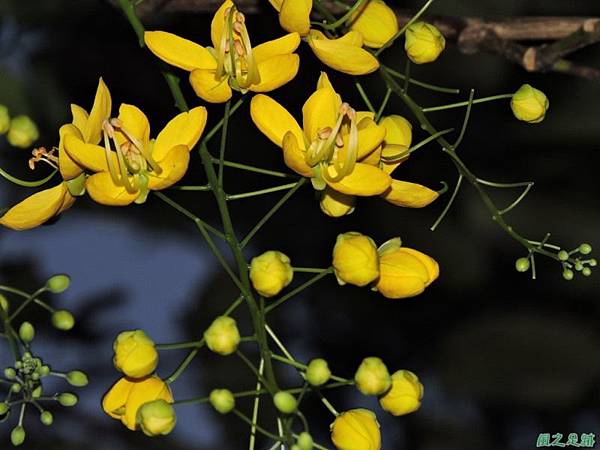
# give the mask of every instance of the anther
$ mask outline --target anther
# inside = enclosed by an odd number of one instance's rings
[[[245,50],[241,42],[236,40],[234,42],[234,46],[236,53],[240,56],[244,56],[245,54]]]
[[[344,115],[346,115],[349,109],[351,109],[350,105],[348,103],[344,102],[340,105],[339,112],[339,114]]]
[[[356,119],[356,112],[353,108],[349,107],[346,113],[348,117],[351,121],[355,121]]]
[[[234,22],[233,25],[233,27],[234,31],[238,34],[242,34],[244,27],[243,23],[238,22]]]
[[[342,136],[339,134],[337,134],[335,140],[335,145],[338,147],[342,147],[344,146],[344,142]]]
[[[322,139],[328,139],[332,132],[332,128],[330,127],[326,127],[321,129],[317,132],[319,138]]]

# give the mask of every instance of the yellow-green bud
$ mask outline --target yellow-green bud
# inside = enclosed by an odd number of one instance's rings
[[[145,403],[137,410],[136,421],[139,425],[142,431],[148,436],[168,435],[176,425],[176,415],[174,409],[170,403],[162,399],[158,399],[150,402]]]
[[[5,105],[0,105],[0,135],[4,134],[9,130],[10,126],[10,117],[8,109]]]
[[[586,243],[582,243],[579,247],[579,252],[584,255],[590,254],[592,250],[592,248],[590,244]]]
[[[520,272],[525,272],[529,270],[530,266],[530,262],[528,258],[524,257],[517,259],[515,265],[517,271]]]
[[[76,405],[78,401],[78,397],[74,394],[67,392],[63,393],[62,393],[58,396],[58,400],[61,405],[66,407],[70,407]]]
[[[253,258],[250,265],[250,279],[255,290],[263,297],[272,297],[276,295],[293,280],[293,270],[290,263],[290,258],[281,252],[271,250]]]
[[[19,446],[25,441],[26,435],[25,429],[21,426],[17,426],[12,430],[11,435],[11,441],[14,446]]]
[[[313,445],[314,443],[311,435],[307,432],[302,432],[298,437],[296,444],[297,445],[299,450],[311,450],[313,449]]]
[[[583,267],[582,274],[587,277],[591,275],[592,272],[590,268],[589,267],[585,267],[584,269]]]
[[[9,303],[7,299],[4,295],[0,294],[0,310],[5,311],[3,312],[8,312],[9,308]]]
[[[405,415],[414,412],[420,408],[424,389],[417,376],[412,372],[405,370],[399,370],[392,375],[392,388],[383,396],[379,400],[381,407],[392,415],[397,416]]]
[[[50,371],[50,367],[47,365],[43,365],[38,368],[38,373],[43,377],[48,375]]]
[[[4,369],[4,375],[7,379],[11,380],[15,378],[16,377],[16,373],[15,369],[11,367],[8,367]]]
[[[549,107],[549,103],[548,99],[544,93],[528,84],[523,84],[513,96],[511,102],[511,108],[516,118],[529,123],[537,123],[543,120]]]
[[[17,393],[21,392],[22,388],[22,385],[19,383],[13,383],[11,386],[11,390],[13,393]]]
[[[26,321],[22,323],[19,329],[19,336],[23,341],[27,343],[32,341],[34,339],[35,335],[35,330],[32,324],[31,323]]]
[[[5,402],[0,402],[0,416],[3,415],[5,415],[9,410],[10,409],[8,404]]]
[[[59,274],[53,276],[47,281],[46,286],[49,291],[56,294],[61,293],[69,288],[70,282],[70,276],[63,274]]]
[[[568,281],[571,281],[574,277],[574,273],[573,271],[569,269],[565,269],[562,274],[564,279]]]
[[[36,125],[28,116],[20,115],[11,119],[10,125],[7,136],[7,140],[12,146],[22,148],[29,148],[39,137],[39,133]]]
[[[284,391],[280,391],[275,394],[273,398],[274,404],[279,411],[285,414],[290,414],[296,411],[297,407],[297,400],[293,395],[288,392]]]
[[[575,263],[574,267],[576,271],[581,271],[584,267],[582,262],[578,260]]]
[[[143,378],[153,373],[157,366],[159,357],[154,342],[141,330],[134,330],[121,332],[114,341],[113,346],[114,356],[113,361],[116,369],[124,373],[126,376],[134,378]]]
[[[40,415],[40,420],[44,425],[49,426],[53,423],[53,415],[48,411],[43,411]]]
[[[564,250],[560,250],[557,255],[559,260],[561,261],[565,261],[568,260],[569,256],[568,252]]]
[[[73,315],[69,311],[65,310],[56,310],[52,315],[51,320],[54,327],[60,330],[67,331],[73,328],[75,321]]]
[[[43,388],[41,384],[35,388],[32,392],[32,397],[35,398],[40,398],[43,393]]]
[[[355,375],[354,379],[357,387],[362,394],[367,395],[380,395],[386,392],[391,387],[391,378],[386,366],[380,358],[376,357],[366,357],[361,363]]]
[[[597,260],[593,258],[588,261],[588,262],[591,267],[596,267],[597,265]]]
[[[338,282],[341,285],[348,283],[361,287],[366,285],[375,280],[379,275],[379,260],[377,252],[377,248],[373,240],[369,237],[357,232],[348,232],[343,234],[338,235],[333,252],[333,265]]]
[[[84,372],[76,370],[77,371],[71,371],[66,374],[66,378],[69,384],[76,387],[83,387],[87,385],[89,381],[87,376]]]
[[[241,338],[237,327],[236,322],[233,318],[225,316],[221,316],[216,318],[204,333],[204,337],[207,345],[210,350],[221,355],[228,355],[234,353],[236,350]]]
[[[329,368],[328,364],[326,360],[319,358],[311,360],[307,367],[306,372],[306,378],[309,383],[314,386],[320,386],[324,384],[329,380],[331,376],[331,372]]]
[[[425,22],[419,21],[408,27],[405,34],[405,48],[407,55],[411,61],[417,64],[429,63],[436,60],[445,47],[445,38],[435,26]]]
[[[235,405],[235,399],[231,391],[224,389],[215,389],[210,392],[209,400],[211,404],[218,412],[222,414],[226,414],[230,412],[234,409]]]

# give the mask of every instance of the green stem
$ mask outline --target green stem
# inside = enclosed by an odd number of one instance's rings
[[[14,184],[24,187],[38,187],[43,185],[50,180],[56,175],[57,171],[55,170],[50,174],[46,177],[40,180],[30,181],[22,180],[9,174],[9,173],[0,168],[0,175],[6,179]]]
[[[171,190],[192,191],[209,191],[213,188],[209,185],[186,185],[182,186],[174,186],[170,188]]]
[[[164,344],[156,344],[155,346],[157,350],[172,350],[192,348],[201,348],[204,344],[204,339],[199,341],[191,341],[178,343]]]
[[[340,18],[334,22],[329,24],[323,25],[324,28],[328,30],[334,30],[347,22],[351,17],[365,2],[371,0],[357,0],[352,7],[350,7],[344,15]]]
[[[275,171],[273,171],[240,163],[226,161],[226,159],[223,163],[224,166],[234,168],[251,172],[263,174],[281,178],[299,178],[296,176],[291,174]],[[219,159],[211,157],[212,163],[219,163]]]
[[[255,441],[256,425],[258,422],[258,414],[260,402],[260,395],[256,395],[253,402],[252,424],[249,442],[249,450],[254,450],[255,446]],[[262,377],[264,370],[264,359],[261,358],[259,366],[259,373]],[[259,391],[261,388],[261,383],[260,379],[257,379],[256,387],[256,391]]]
[[[224,117],[205,135],[204,140],[207,144],[214,136],[223,126],[225,122],[225,118]],[[229,116],[233,115],[237,110],[244,102],[244,97],[241,97],[231,108],[229,112]]]
[[[226,198],[228,201],[242,199],[253,197],[280,191],[284,190],[288,190],[295,187],[297,184],[295,181],[294,183],[290,183],[269,188],[248,192],[237,194],[226,195]]]
[[[444,110],[462,107],[469,106],[469,101],[460,102],[443,105],[432,107],[421,108],[424,113]],[[512,98],[514,94],[501,94],[497,95],[475,99],[472,102],[472,104],[478,104],[497,100],[502,99],[507,99]]]
[[[308,368],[308,366],[297,361],[289,358],[272,353],[272,359],[283,363],[304,371]],[[331,375],[331,379],[335,381],[342,382],[349,384],[355,383],[351,380],[340,377],[339,376]]]
[[[228,100],[225,105],[225,108],[221,133],[221,137],[219,155],[219,166],[218,170],[217,183],[220,188],[224,187],[223,186],[223,173],[224,165],[223,165],[227,140],[227,134],[230,114],[231,106],[231,100]]]
[[[293,271],[295,272],[302,273],[321,273],[325,271],[330,269],[315,268],[309,267],[293,267]]]
[[[9,346],[13,355],[14,361],[20,360],[21,356],[18,341],[14,336],[15,332],[10,323],[10,320],[6,312],[3,308],[0,308],[0,317],[2,320],[3,326],[3,330],[9,343]]]
[[[372,104],[362,86],[360,82],[356,80],[355,85],[360,95],[370,112],[375,113],[375,110]]]
[[[386,91],[386,93],[378,111],[375,117],[375,122],[379,122],[380,119],[386,107],[391,96],[392,90],[388,88]]]
[[[329,274],[333,273],[333,268],[331,267],[327,269],[324,269],[319,273],[304,283],[293,290],[286,294],[270,305],[265,309],[265,313],[269,314],[268,313],[282,304],[286,301],[310,286]]]
[[[438,92],[453,94],[459,94],[461,90],[454,88],[448,88],[435,85],[419,81],[411,77],[408,82],[411,84],[433,91]],[[380,66],[385,70],[391,75],[406,81],[406,76],[403,74],[383,65]]]
[[[266,430],[257,424],[253,423],[251,419],[246,416],[240,411],[237,409],[233,409],[232,412],[241,419],[245,422],[252,427],[255,427],[256,430],[266,436],[278,442],[280,438],[274,434]]]

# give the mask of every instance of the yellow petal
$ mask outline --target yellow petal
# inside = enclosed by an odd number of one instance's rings
[[[391,175],[398,166],[404,162],[409,158],[408,147],[400,145],[389,144],[387,145],[383,145],[381,156],[387,158],[391,158],[391,161],[382,158],[381,163],[381,168],[387,173]],[[407,153],[407,154],[399,159],[398,160],[397,156]]]
[[[379,62],[372,54],[358,46],[349,44],[357,41],[357,37],[353,34],[348,38],[343,37],[338,39],[332,40],[326,38],[322,33],[312,30],[309,36],[308,43],[317,57],[325,64],[341,72],[353,75],[362,75],[374,72],[379,68]]]
[[[384,127],[387,131],[385,140],[387,144],[401,145],[403,146],[410,147],[412,140],[412,126],[408,120],[401,116],[397,115],[391,115],[385,117],[380,121],[380,125]]]
[[[357,160],[361,160],[367,156],[380,146],[383,141],[386,131],[384,128],[373,123],[372,126],[358,130],[358,145]],[[349,141],[349,135],[347,134],[343,136],[344,146],[339,150],[338,157],[340,160],[344,160],[344,156],[347,150]]]
[[[302,36],[306,36],[310,30],[310,15],[312,7],[312,0],[284,0],[281,6],[279,18],[280,24],[284,29],[290,32],[296,31]]]
[[[335,41],[336,43],[358,47],[363,47],[363,37],[361,33],[356,31],[350,31],[344,35],[336,40]],[[319,33],[324,37],[324,33],[323,35],[320,31]]]
[[[285,164],[297,173],[308,178],[314,176],[314,173],[312,168],[305,163],[305,155],[301,148],[299,147],[297,139],[292,132],[287,132],[284,137],[282,145]]]
[[[197,69],[190,72],[189,80],[197,96],[210,103],[223,103],[230,99],[232,95],[232,91],[228,83],[228,79],[225,77],[220,80],[216,80],[214,70],[205,70]]]
[[[69,209],[74,203],[76,199],[76,198],[72,196],[67,187],[67,191],[65,193],[62,204],[61,205],[56,214],[57,215]]]
[[[168,385],[155,375],[141,380],[136,381],[128,396],[125,406],[125,414],[121,418],[123,424],[131,430],[136,430],[136,417],[138,409],[146,402],[162,399],[169,403],[173,403],[173,398]]]
[[[75,104],[70,104],[72,116],[72,123],[81,133],[84,130],[89,117],[87,111],[83,108]]]
[[[328,187],[326,187],[322,194],[320,205],[321,210],[330,217],[341,217],[352,213],[355,207],[356,198],[354,196],[343,194]]]
[[[148,147],[150,135],[150,124],[145,114],[140,109],[133,105],[125,104],[120,105],[118,118],[122,123],[123,129],[130,135],[136,138],[142,144],[144,148]],[[126,136],[117,131],[117,137],[120,143],[121,142],[126,140]]]
[[[259,63],[275,56],[290,54],[296,50],[300,42],[300,36],[295,31],[275,40],[268,41],[257,46],[252,49],[255,60]]]
[[[329,181],[325,178],[328,185],[333,189],[344,194],[362,196],[369,196],[378,195],[386,191],[389,187],[392,181],[389,175],[376,167],[367,164],[357,163],[351,173],[340,180],[336,182]],[[327,170],[330,177],[335,177],[337,174],[333,166],[329,166]]]
[[[283,147],[283,138],[288,131],[292,133],[296,138],[299,145],[304,145],[304,139],[302,130],[297,122],[287,110],[277,102],[271,98],[262,94],[258,94],[253,97],[250,105],[251,118],[260,131],[279,147]]]
[[[138,192],[132,194],[128,193],[124,187],[116,186],[113,182],[111,176],[108,172],[100,172],[87,178],[86,183],[86,189],[91,198],[98,203],[110,206],[123,206],[128,205],[135,201],[139,194]]]
[[[67,190],[66,183],[62,183],[52,188],[35,193],[11,208],[0,218],[0,224],[8,228],[19,231],[34,228],[42,224],[57,214],[62,206]]]
[[[190,156],[188,147],[184,145],[177,145],[171,149],[164,159],[160,161],[159,165],[163,172],[159,175],[151,175],[149,178],[148,188],[152,190],[160,190],[171,186],[179,181],[185,174],[189,164]]]
[[[280,11],[284,0],[269,0],[270,4],[279,12]]]
[[[300,59],[297,54],[288,54],[284,55],[279,55],[261,62],[257,65],[260,76],[260,83],[251,86],[250,90],[254,92],[267,92],[278,88],[292,80],[296,75],[299,69]]]
[[[157,161],[161,161],[174,146],[181,145],[185,145],[189,150],[195,146],[203,132],[207,121],[207,112],[205,107],[196,107],[187,112],[180,113],[167,124],[159,134],[156,140],[152,156]]]
[[[392,180],[392,183],[390,187],[382,196],[385,200],[397,206],[413,208],[421,208],[426,206],[433,202],[439,195],[437,192],[419,184],[396,180]]]
[[[111,417],[116,419],[120,419],[124,412],[124,407],[128,397],[134,384],[126,378],[121,378],[116,382],[104,396],[102,400],[102,407],[105,413]]]
[[[217,63],[215,59],[207,49],[193,42],[171,33],[160,31],[148,31],[143,34],[145,42],[150,51],[158,57],[169,64],[190,72],[195,69],[216,69]]]
[[[68,135],[73,135],[79,139],[83,138],[79,130],[74,124],[64,124],[59,130],[59,137],[60,135],[58,156],[59,158],[59,167],[62,178],[67,181],[77,177],[83,172],[82,168],[70,157],[64,148],[65,138]]]
[[[397,18],[393,10],[380,0],[370,0],[366,5],[353,15],[351,29],[360,32],[364,39],[364,45],[373,48],[380,48],[392,38],[399,30]]]
[[[429,256],[417,250],[410,248],[406,247],[402,247],[402,251],[415,257],[426,267],[429,275],[429,279],[426,283],[426,286],[428,286],[439,277],[439,266],[436,260]]]
[[[84,143],[81,139],[74,135],[66,135],[64,140],[65,142],[65,149],[69,156],[80,166],[93,172],[99,172],[108,171],[105,148],[97,145],[89,144]],[[115,153],[111,151],[111,156],[113,160],[114,167],[118,167],[118,161]]]
[[[383,146],[379,146],[379,147],[365,157],[361,159],[360,160],[361,163],[372,165],[378,167],[379,167],[381,159],[382,149]]]
[[[222,4],[218,10],[214,14],[211,24],[211,38],[214,48],[218,49],[221,43],[221,38],[225,24],[226,19],[225,14],[226,10],[230,8],[235,6],[233,2],[229,0],[225,0]]]
[[[310,142],[316,140],[318,136],[318,131],[327,127],[332,128],[335,126],[339,113],[339,97],[334,90],[327,88],[322,88],[315,91],[307,100],[303,106],[302,110],[303,114],[303,125],[305,134]]]
[[[112,102],[110,92],[102,79],[100,77],[97,89],[93,106],[90,112],[89,117],[82,132],[84,141],[95,144],[99,142],[102,134],[102,125],[104,121],[109,119],[111,114]]]
[[[329,88],[335,91],[334,87],[330,81],[328,76],[326,72],[322,71],[321,71],[317,84],[317,89],[325,88]]]

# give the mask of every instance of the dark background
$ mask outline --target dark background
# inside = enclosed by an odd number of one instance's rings
[[[272,324],[300,360],[327,357],[335,373],[351,377],[363,356],[380,355],[392,371],[403,368],[417,372],[425,386],[424,404],[418,413],[396,419],[381,410],[374,399],[362,397],[351,387],[328,395],[339,411],[365,405],[378,413],[385,450],[533,450],[539,433],[600,433],[599,388],[600,375],[599,286],[597,274],[564,282],[559,264],[538,257],[538,281],[514,271],[514,261],[524,250],[493,223],[473,189],[465,184],[448,216],[435,234],[428,230],[446,203],[448,194],[424,210],[401,209],[376,198],[360,201],[354,215],[337,220],[324,217],[310,188],[302,189],[256,237],[246,255],[277,248],[290,256],[294,265],[327,267],[336,234],[356,229],[382,242],[399,234],[406,244],[434,256],[442,266],[440,279],[416,299],[390,301],[366,289],[338,287],[332,276],[273,313]],[[75,311],[79,323],[73,333],[61,334],[49,329],[47,315],[30,313],[39,329],[35,349],[60,371],[80,367],[93,377],[90,386],[81,392],[81,405],[70,410],[55,409],[55,427],[44,430],[31,410],[25,423],[29,432],[25,449],[246,449],[248,428],[232,416],[221,417],[207,405],[178,407],[179,425],[169,438],[153,439],[126,430],[99,410],[100,397],[118,376],[111,364],[111,341],[121,329],[143,328],[159,343],[198,338],[214,316],[224,310],[236,294],[191,223],[152,197],[145,205],[110,209],[83,198],[57,222],[23,234],[0,229],[0,282],[32,291],[54,272],[72,274],[72,288],[51,303]],[[548,93],[551,107],[545,121],[535,126],[519,122],[512,115],[507,101],[476,105],[460,154],[477,176],[498,181],[536,180],[536,187],[508,219],[521,234],[535,240],[552,231],[552,241],[571,249],[585,240],[598,248],[599,194],[597,179],[600,146],[599,111],[600,85],[562,75],[529,74],[494,55],[465,56],[450,44],[436,64],[413,68],[412,75],[421,80],[462,89],[458,96],[435,94],[412,86],[411,93],[424,106],[464,100],[473,86],[478,97],[514,91],[526,81]],[[40,126],[40,145],[57,145],[59,125],[70,121],[68,103],[76,103],[90,110],[99,75],[103,77],[111,90],[114,108],[121,102],[134,103],[147,113],[155,131],[177,112],[153,56],[137,47],[137,40],[117,9],[100,0],[2,0],[0,7],[0,101],[14,112],[30,114]],[[433,13],[501,18],[514,15],[600,15],[600,5],[587,1],[446,1],[436,2]],[[173,389],[177,399],[206,394],[213,388],[250,389],[254,381],[235,357],[217,358],[204,350]],[[279,151],[250,124],[247,103],[233,119],[227,159],[280,170],[284,169]],[[396,171],[394,176],[438,188],[441,179],[451,183],[457,178],[451,162],[432,144]],[[296,79],[273,94],[297,116],[323,66],[301,45],[301,72]],[[171,31],[201,43],[208,44],[210,16],[187,14],[148,18],[147,28]],[[233,219],[242,236],[282,194],[274,194],[233,204]],[[328,425],[333,418],[313,395],[303,404],[315,439],[329,446]],[[274,13],[265,7],[266,13],[247,18],[254,44],[282,34]],[[170,193],[204,219],[216,224],[216,214],[210,193]],[[227,170],[226,191],[234,193],[276,185],[278,181]],[[0,137],[0,165],[14,174],[38,178],[26,172],[27,152],[11,148]],[[352,105],[363,107],[347,77],[328,71],[337,89]],[[2,181],[0,204],[5,207],[30,193]],[[462,111],[429,114],[439,129],[460,124]],[[167,376],[184,353],[162,353],[159,373]],[[385,54],[386,63],[402,71],[405,58],[401,46]],[[600,53],[597,47],[577,53],[576,60],[599,67]],[[363,79],[372,98],[381,99],[384,90],[377,75]],[[200,158],[194,157],[185,182],[202,184]],[[294,372],[283,369],[280,376],[291,386],[300,383]],[[393,100],[387,111],[410,116],[399,101]],[[182,85],[191,105],[199,104],[182,74]],[[209,107],[209,124],[217,122],[223,107]],[[0,425],[2,449],[11,426]],[[496,192],[499,203],[512,201],[507,192]],[[251,331],[240,307],[243,334]],[[266,412],[264,426],[273,431],[275,424]],[[1,361],[8,364],[8,347],[1,347]],[[427,136],[415,127],[415,142]],[[416,8],[420,4],[410,0],[401,5]]]

